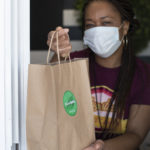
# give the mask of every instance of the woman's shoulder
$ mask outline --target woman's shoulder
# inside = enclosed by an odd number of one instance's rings
[[[145,76],[150,75],[150,64],[149,64],[145,62],[139,58],[136,58],[136,73],[140,75]],[[150,76],[149,77],[150,79]]]
[[[136,81],[137,83],[141,83],[145,85],[145,86],[150,88],[150,64],[149,64],[145,62],[139,58],[136,58],[136,66],[135,75]]]
[[[142,60],[138,58],[136,58],[136,67],[134,79],[132,85],[131,92],[133,97],[132,98],[132,104],[139,104],[150,105],[150,99],[149,101],[150,93],[150,64],[146,63]]]
[[[79,51],[75,51],[70,54],[71,58],[71,59],[78,58],[89,58],[90,53],[90,49],[88,48],[86,49],[84,49]]]
[[[136,61],[137,65],[142,66],[144,65],[145,67],[145,65],[150,68],[150,64],[148,63],[147,63],[138,57],[136,57]]]

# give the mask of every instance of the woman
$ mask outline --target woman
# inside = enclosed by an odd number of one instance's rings
[[[90,77],[92,97],[94,110],[96,142],[84,149],[86,150],[137,150],[150,128],[150,121],[149,117],[150,111],[150,66],[144,63],[135,57],[132,47],[132,35],[134,34],[137,24],[132,8],[128,0],[88,0],[85,4],[83,10],[83,20],[84,42],[88,47],[88,49],[77,52],[71,53],[71,58],[82,57],[88,57],[90,61],[89,70],[90,68]],[[57,26],[56,30],[59,34],[59,43],[60,53],[62,57],[66,57],[71,50],[71,45],[68,36],[69,30]],[[54,31],[51,31],[48,36],[47,44],[49,45],[51,37]],[[56,39],[55,39],[52,46],[52,50],[56,52]],[[53,59],[53,62],[56,58],[56,54]]]

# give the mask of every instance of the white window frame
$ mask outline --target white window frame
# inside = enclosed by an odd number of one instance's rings
[[[0,150],[16,150],[16,144],[18,144],[19,150],[26,150],[26,107],[27,87],[28,69],[28,65],[30,62],[30,0],[0,0]]]

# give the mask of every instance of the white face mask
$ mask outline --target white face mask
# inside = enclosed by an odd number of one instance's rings
[[[106,58],[112,55],[120,46],[122,42],[122,39],[120,42],[119,35],[119,29],[121,28],[115,27],[95,27],[90,29],[89,29],[84,32],[84,44],[88,46],[92,51],[101,57]]]

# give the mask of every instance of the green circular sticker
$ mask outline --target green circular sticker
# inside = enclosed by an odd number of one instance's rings
[[[71,91],[67,91],[64,93],[63,100],[64,108],[67,114],[71,116],[75,116],[77,112],[77,102],[74,95]]]

